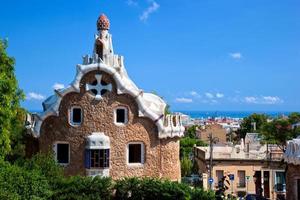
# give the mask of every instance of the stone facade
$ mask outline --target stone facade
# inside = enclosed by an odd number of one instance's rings
[[[286,151],[284,157],[286,164],[287,162],[286,176],[287,184],[286,182],[287,195],[287,199],[290,200],[299,200],[300,198],[300,136],[297,137],[299,138],[296,138],[287,142],[287,146]]]
[[[118,95],[116,92],[116,85],[112,77],[101,71],[92,71],[84,76],[81,82],[80,93],[71,93],[64,97],[59,108],[59,117],[51,116],[44,121],[41,128],[41,135],[39,141],[40,151],[45,152],[52,151],[53,145],[56,141],[62,141],[70,143],[70,163],[65,168],[66,175],[77,175],[75,174],[85,175],[84,157],[85,143],[86,137],[94,132],[102,132],[110,138],[111,142],[111,146],[110,151],[111,155],[110,168],[110,176],[115,179],[130,176],[143,176],[162,177],[169,178],[173,180],[180,180],[179,142],[175,139],[159,139],[157,128],[152,120],[142,117],[138,117],[138,108],[133,97],[126,95]],[[126,163],[126,147],[129,142],[143,142],[145,146],[145,162],[143,166],[128,166]],[[102,80],[113,85],[112,91],[104,95],[102,101],[95,101],[92,95],[85,90],[84,86],[94,80],[95,74],[103,74]],[[80,106],[83,111],[83,121],[81,125],[77,127],[70,125],[69,120],[69,109],[73,106]],[[119,106],[128,107],[128,124],[123,126],[119,126],[114,123],[114,111]]]
[[[97,25],[99,33],[95,39],[94,57],[84,56],[83,65],[77,65],[77,73],[74,81],[67,87],[61,90],[56,90],[54,95],[48,98],[43,104],[44,112],[29,117],[29,121],[27,127],[38,140],[39,151],[46,153],[57,150],[56,142],[69,144],[69,162],[63,165],[65,170],[65,175],[90,175],[86,163],[87,138],[90,138],[93,134],[98,133],[109,140],[109,167],[105,167],[109,172],[109,176],[115,179],[132,176],[141,177],[149,177],[166,178],[172,180],[180,180],[179,138],[183,135],[184,128],[181,122],[181,116],[177,115],[164,115],[165,103],[160,97],[150,93],[145,93],[136,86],[129,78],[125,69],[122,56],[118,56],[113,53],[111,36],[108,32],[110,21],[102,14],[98,21]],[[128,164],[128,144],[132,142],[138,142],[143,144],[143,149],[142,153],[143,162],[136,164]],[[80,125],[75,125],[70,122],[72,106],[81,108],[82,116]],[[122,124],[115,123],[115,110],[121,107],[126,109],[126,123]],[[96,82],[99,87],[95,95],[95,90],[98,86],[91,84]],[[103,87],[107,88],[106,92],[102,94]],[[98,44],[100,40],[101,45]]]
[[[287,199],[290,200],[299,200],[300,198],[300,166],[298,165],[288,164],[287,168],[287,172],[286,177],[287,181],[286,185],[287,191]]]

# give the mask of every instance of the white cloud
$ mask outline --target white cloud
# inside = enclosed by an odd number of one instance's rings
[[[283,103],[283,100],[281,99],[277,96],[264,96],[263,98],[262,96],[264,104],[274,104]]]
[[[189,98],[185,98],[183,97],[181,98],[176,98],[175,101],[179,103],[192,103],[193,101],[193,100]]]
[[[138,4],[138,2],[133,0],[127,0],[127,2],[126,3],[130,6],[137,6]]]
[[[261,97],[247,96],[249,97],[245,97],[245,99],[244,99],[246,103],[255,104],[267,104],[271,105],[283,103],[284,101],[280,98],[277,96],[259,96]]]
[[[210,99],[214,98],[214,95],[211,93],[207,92],[206,91],[205,96]]]
[[[63,89],[65,87],[64,84],[59,83],[55,83],[52,87],[54,88],[52,89],[58,90],[59,89]]]
[[[46,97],[42,95],[34,92],[32,92],[28,93],[28,95],[26,97],[27,100],[44,100],[45,98]]]
[[[246,103],[250,103],[254,104],[258,102],[256,97],[250,96],[249,96],[245,97],[245,99]]]
[[[201,96],[198,92],[194,91],[192,91],[188,94],[191,95],[192,97],[201,98]]]
[[[231,58],[238,60],[242,58],[242,54],[239,52],[234,52],[236,53],[231,53],[229,54]]]
[[[147,20],[151,14],[155,12],[159,9],[160,5],[156,2],[155,1],[151,1],[151,5],[145,10],[144,11],[140,17],[140,20],[144,22],[147,21]]]
[[[216,96],[218,98],[223,98],[224,96],[224,94],[222,93],[216,93],[215,97]]]
[[[198,96],[198,93],[196,91],[192,91],[191,90],[190,95],[194,96]]]

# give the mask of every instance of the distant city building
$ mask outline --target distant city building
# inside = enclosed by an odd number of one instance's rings
[[[149,177],[166,178],[177,181],[181,179],[179,152],[179,138],[183,136],[184,130],[180,115],[165,115],[166,103],[158,96],[151,93],[147,93],[137,87],[129,77],[125,69],[123,56],[114,54],[111,34],[109,33],[110,23],[106,15],[101,15],[97,22],[98,35],[95,35],[93,56],[84,56],[82,64],[77,65],[77,73],[73,82],[67,88],[55,90],[55,94],[43,102],[44,112],[33,115],[33,119],[28,121],[27,126],[33,136],[37,139],[37,143],[27,146],[27,149],[34,149],[43,153],[54,152],[56,161],[63,166],[66,175],[110,176],[114,179],[133,176],[138,177]]]
[[[181,121],[183,126],[190,126],[194,125],[193,120],[190,116],[179,112],[175,112],[174,114],[176,115],[180,115],[181,117]]]
[[[212,124],[200,126],[196,131],[196,137],[207,143],[209,142],[209,134],[211,133],[213,137],[219,138],[218,139],[218,143],[226,143],[226,137],[227,133],[225,129],[220,125],[215,123],[210,123]]]
[[[288,141],[286,151],[284,157],[285,161],[287,164],[287,175],[286,173],[287,181],[287,199],[290,200],[299,200],[300,198],[300,135],[298,138]]]
[[[247,193],[253,194],[257,194],[263,191],[263,196],[269,199],[275,200],[277,196],[285,196],[285,167],[282,163],[283,153],[276,145],[262,145],[257,133],[248,133],[245,138],[245,143],[242,139],[239,145],[226,144],[217,144],[213,146],[213,168],[212,172],[213,184],[213,188],[217,189],[218,184],[222,177],[226,176],[230,183],[229,190],[227,190],[227,195],[232,192],[238,196],[243,196]],[[205,174],[203,182],[205,184],[205,188],[209,188],[208,175],[209,173],[210,147],[194,147],[195,159],[198,164],[199,169],[199,173]],[[234,176],[234,180],[230,181],[228,178],[229,173]]]

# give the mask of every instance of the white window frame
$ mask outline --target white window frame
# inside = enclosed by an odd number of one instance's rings
[[[124,125],[128,124],[128,108],[125,106],[119,106],[115,108],[114,111],[114,124],[118,126],[126,126]],[[125,116],[124,118],[125,122],[123,123],[117,122],[117,111],[118,109],[122,109],[125,110]]]
[[[139,167],[144,165],[145,161],[145,146],[143,142],[130,142],[127,144],[126,153],[126,161],[128,166]],[[141,162],[139,163],[130,163],[129,160],[129,145],[131,145],[132,144],[140,144],[141,146]]]
[[[81,125],[83,121],[83,109],[79,106],[72,106],[69,111],[69,123],[71,126],[75,126],[76,127]],[[80,109],[81,111],[81,121],[80,123],[74,122],[73,121],[73,109]]]
[[[70,143],[65,141],[56,141],[53,145],[53,149],[55,156],[55,160],[59,165],[66,166],[70,164]],[[57,157],[57,145],[59,144],[68,144],[68,163],[59,163]]]

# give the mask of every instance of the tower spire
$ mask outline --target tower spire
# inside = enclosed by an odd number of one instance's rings
[[[95,40],[94,53],[96,57],[101,59],[102,61],[103,62],[107,64],[111,64],[113,63],[108,63],[113,60],[113,56],[114,54],[113,52],[112,39],[111,35],[110,35],[108,30],[110,29],[110,22],[108,18],[105,14],[102,14],[98,17],[97,22],[97,27],[98,33],[96,36]]]
[[[106,15],[105,14],[101,14],[98,19],[97,22],[97,29],[98,31],[105,30],[109,30],[110,28],[110,22]]]

